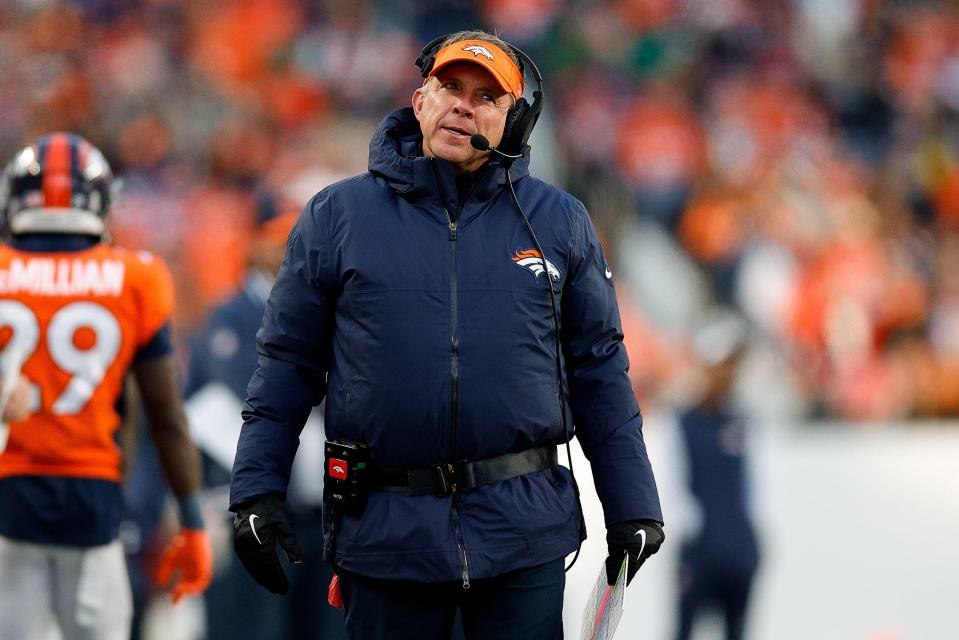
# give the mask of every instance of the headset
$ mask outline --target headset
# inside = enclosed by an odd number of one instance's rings
[[[502,141],[493,151],[498,151],[500,155],[508,157],[521,157],[528,153],[528,140],[543,108],[543,83],[541,74],[532,59],[520,49],[508,43],[503,43],[520,59],[519,70],[524,76],[528,68],[538,87],[533,93],[533,101],[531,105],[523,96],[508,110]],[[415,64],[424,78],[427,78],[434,65],[435,57],[449,36],[445,35],[436,38],[427,44],[416,59]]]

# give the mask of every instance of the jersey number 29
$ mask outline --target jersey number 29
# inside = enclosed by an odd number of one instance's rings
[[[101,305],[92,302],[78,301],[66,305],[52,315],[46,333],[46,346],[55,365],[72,376],[70,381],[53,403],[52,412],[58,415],[76,414],[83,410],[118,354],[121,342],[121,331],[119,323],[112,313]],[[36,315],[29,307],[19,301],[0,301],[0,330],[9,327],[13,333],[0,352],[1,375],[10,375],[16,372],[7,370],[14,367],[18,368],[31,357],[40,340],[40,324]],[[76,345],[75,336],[80,329],[92,330],[94,337],[93,344],[87,349]],[[38,390],[31,395],[39,401]],[[36,406],[31,409],[35,411],[40,408]]]

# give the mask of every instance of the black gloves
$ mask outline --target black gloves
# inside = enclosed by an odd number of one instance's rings
[[[606,536],[609,556],[606,560],[607,579],[609,585],[615,584],[625,553],[629,554],[626,583],[629,584],[638,570],[648,557],[656,553],[664,541],[664,534],[661,524],[652,520],[634,520],[613,524],[608,527]]]
[[[301,562],[302,554],[295,537],[292,525],[278,497],[274,495],[264,495],[238,506],[234,520],[234,548],[247,571],[257,582],[274,594],[286,594],[289,589],[289,583],[274,549],[277,540],[284,550],[289,561],[295,565]]]

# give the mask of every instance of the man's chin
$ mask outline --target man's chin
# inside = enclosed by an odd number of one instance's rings
[[[471,159],[473,155],[473,149],[469,145],[468,139],[465,146],[457,144],[441,144],[432,146],[433,156],[443,159],[455,164],[463,163]]]

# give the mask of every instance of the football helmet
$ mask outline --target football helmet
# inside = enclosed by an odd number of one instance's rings
[[[106,232],[106,217],[120,182],[115,181],[109,165],[101,152],[84,138],[70,133],[58,132],[41,136],[32,144],[19,151],[8,164],[0,179],[0,231],[5,235],[18,235],[28,233],[57,233],[91,235],[104,237]]]

